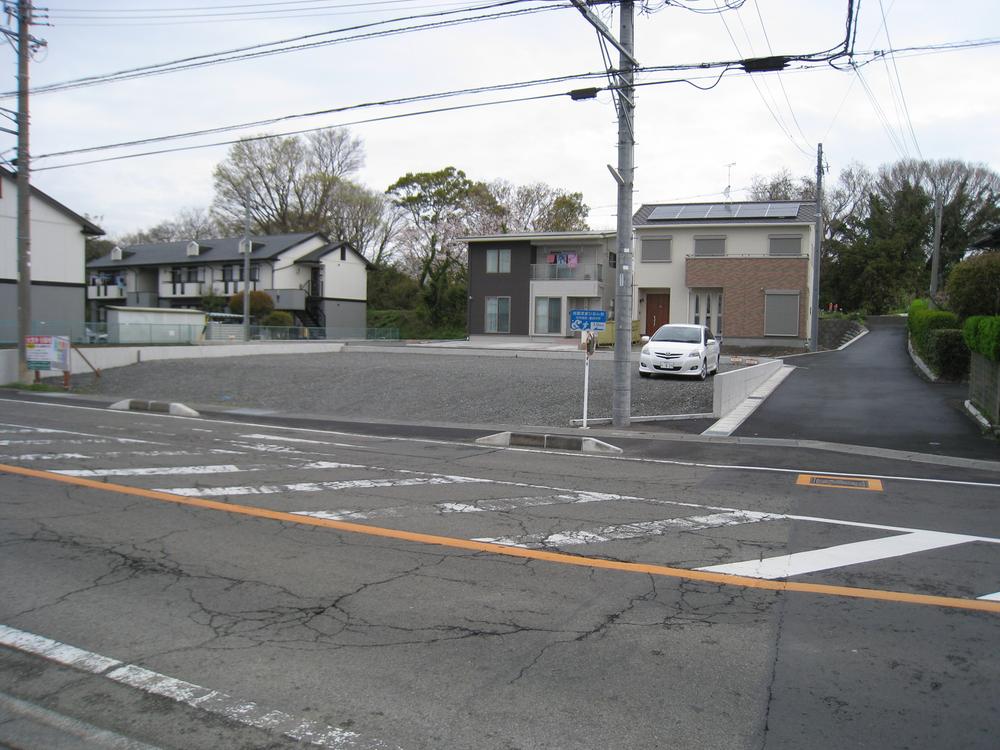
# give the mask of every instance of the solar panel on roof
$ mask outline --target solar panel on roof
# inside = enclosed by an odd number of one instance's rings
[[[764,203],[751,203],[749,204],[741,204],[737,206],[736,218],[759,218],[766,215],[768,204]]]
[[[714,204],[709,207],[707,218],[712,219],[730,219],[736,217],[735,207],[731,204]]]
[[[658,206],[653,209],[648,218],[651,220],[661,220],[676,219],[682,207],[684,206]]]
[[[709,206],[703,205],[688,205],[683,207],[678,216],[679,219],[702,219],[706,217],[708,212]]]
[[[780,204],[770,204],[766,216],[770,218],[792,218],[797,216],[799,211],[800,203],[782,203]]]

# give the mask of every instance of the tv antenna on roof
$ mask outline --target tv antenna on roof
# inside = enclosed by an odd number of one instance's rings
[[[727,185],[723,192],[726,203],[730,202],[731,186],[731,176],[732,168],[737,162],[727,163]]]

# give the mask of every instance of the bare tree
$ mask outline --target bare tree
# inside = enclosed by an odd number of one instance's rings
[[[245,206],[249,207],[254,232],[270,234],[310,231],[320,231],[324,228],[334,192],[340,180],[354,173],[363,165],[364,155],[362,142],[342,129],[330,129],[310,134],[306,137],[244,139],[232,146],[225,160],[216,167],[214,174],[215,197],[213,210],[220,224],[236,232],[243,226]]]

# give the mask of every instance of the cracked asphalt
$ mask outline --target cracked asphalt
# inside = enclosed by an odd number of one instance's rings
[[[299,746],[290,735],[260,727],[308,722],[347,734],[329,747],[500,750],[638,748],[992,748],[1000,723],[991,687],[1000,676],[998,614],[760,588],[571,564],[588,559],[689,569],[878,539],[888,533],[866,524],[891,524],[1000,538],[994,487],[898,482],[881,495],[799,487],[787,472],[493,450],[470,444],[383,438],[6,401],[0,427],[0,463],[95,483],[88,486],[0,471],[0,623],[131,664],[204,690],[225,693],[197,707],[0,646],[0,691],[152,745],[181,748],[262,748]],[[996,589],[1000,544],[972,543],[905,558],[810,573],[808,582],[968,599]],[[420,533],[458,541],[507,537],[558,557],[525,558],[420,539]],[[221,502],[230,512],[164,501],[160,493]],[[856,525],[795,520],[799,517],[840,517]],[[262,718],[256,727],[239,722],[256,711]],[[372,536],[377,527],[411,536]],[[323,527],[323,519],[361,527]],[[732,508],[759,515],[732,517]]]

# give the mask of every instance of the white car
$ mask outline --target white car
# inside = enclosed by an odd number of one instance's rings
[[[657,373],[693,376],[703,380],[709,375],[718,372],[721,340],[716,338],[707,327],[693,324],[668,324],[660,327],[651,337],[643,336],[641,340],[643,344],[640,355],[639,373],[641,377],[648,377]]]

